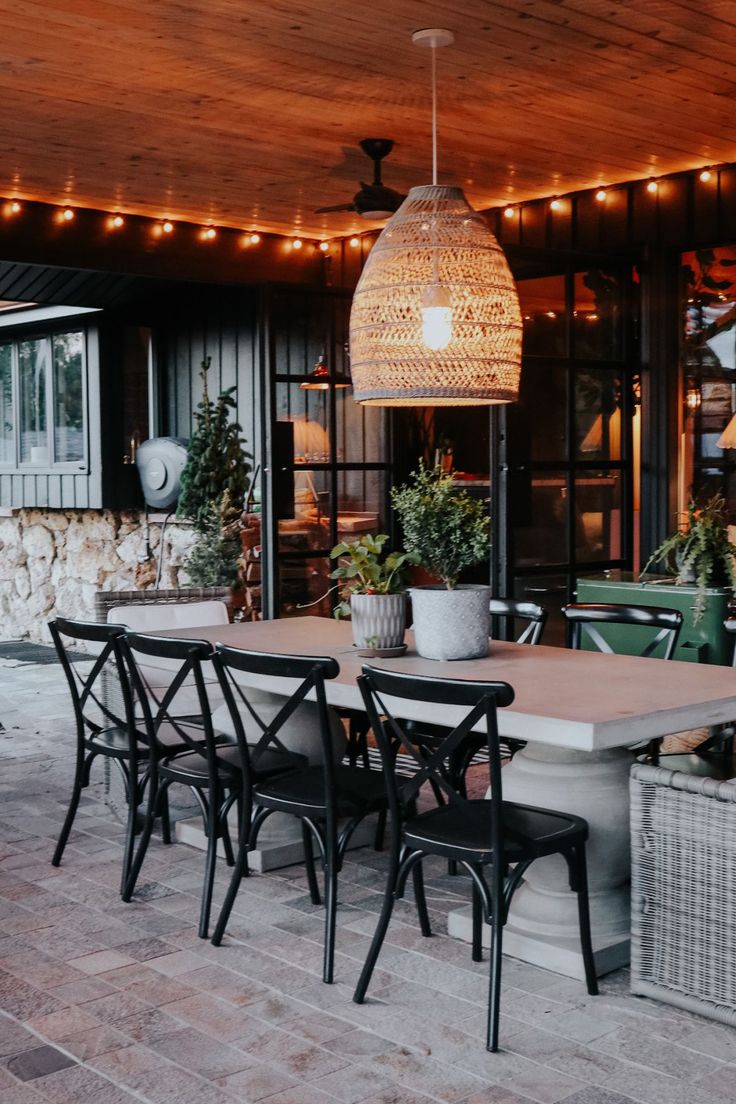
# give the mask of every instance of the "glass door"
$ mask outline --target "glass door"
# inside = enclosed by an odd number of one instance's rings
[[[564,644],[564,622],[559,609],[573,597],[577,577],[632,568],[636,533],[635,426],[638,355],[635,346],[636,288],[630,267],[607,268],[591,266],[518,281],[524,328],[524,357],[519,401],[500,412],[497,419],[494,517],[505,519],[505,525],[497,526],[494,567],[498,592],[542,603],[551,613],[545,642]]]

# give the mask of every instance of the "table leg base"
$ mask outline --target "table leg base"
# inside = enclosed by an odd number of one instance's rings
[[[273,814],[266,822],[259,835],[257,849],[249,853],[249,866],[254,873],[262,873],[304,862],[304,851],[300,825],[294,818],[284,814]],[[201,819],[197,817],[176,822],[174,834],[175,840],[205,851],[207,843]],[[373,845],[376,827],[376,817],[370,817],[358,825],[349,843],[348,850]],[[237,831],[231,821],[230,828],[232,838],[236,839]]]
[[[503,950],[505,954],[523,961],[584,982],[585,974],[579,939],[569,939],[540,935],[531,936],[526,932],[516,930],[512,918],[505,927],[503,937]],[[626,937],[611,934],[593,939],[596,972],[599,977],[626,965],[630,956],[630,940]],[[471,909],[466,907],[449,912],[448,918],[448,934],[469,943],[472,941],[472,924]],[[484,948],[490,948],[490,928],[484,924],[482,938]]]

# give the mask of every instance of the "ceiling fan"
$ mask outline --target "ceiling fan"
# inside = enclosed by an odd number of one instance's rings
[[[365,219],[380,220],[390,217],[398,208],[404,200],[405,196],[383,185],[381,177],[381,162],[392,151],[394,144],[393,140],[381,138],[366,138],[359,143],[361,149],[374,163],[374,179],[370,185],[362,181],[360,189],[355,195],[352,202],[317,209],[314,213],[355,212]]]

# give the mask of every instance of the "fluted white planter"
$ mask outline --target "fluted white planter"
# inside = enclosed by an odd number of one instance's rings
[[[396,648],[403,645],[406,625],[406,594],[401,593],[383,595],[353,594],[350,599],[352,632],[355,645],[363,649],[372,647],[378,649]]]
[[[410,588],[413,612],[413,626],[416,650],[424,658],[440,660],[456,660],[482,657],[488,653],[490,625],[489,606],[492,589],[484,585],[460,585],[451,590],[439,585]]]

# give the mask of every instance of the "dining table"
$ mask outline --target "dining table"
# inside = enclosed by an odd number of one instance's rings
[[[499,735],[526,742],[502,771],[503,799],[583,816],[589,824],[587,855],[593,940],[597,972],[603,974],[628,963],[630,930],[629,773],[635,756],[631,749],[668,734],[732,721],[736,716],[736,673],[732,668],[490,640],[486,657],[470,660],[438,661],[421,658],[414,650],[412,633],[407,633],[407,653],[393,658],[364,658],[352,643],[351,625],[331,618],[304,617],[169,631],[160,635],[195,638],[263,652],[333,657],[339,663],[339,675],[326,682],[327,701],[331,706],[360,710],[364,706],[356,680],[365,663],[421,676],[508,682],[516,694],[511,706],[498,710]],[[514,897],[504,935],[504,953],[572,977],[583,978],[575,894],[570,892],[566,864],[555,855],[533,863]],[[457,707],[402,700],[398,715],[412,720],[450,726],[457,724],[464,712]],[[293,689],[293,681],[248,674],[249,686],[285,696]],[[469,940],[471,934],[470,907],[449,912],[448,934]]]

